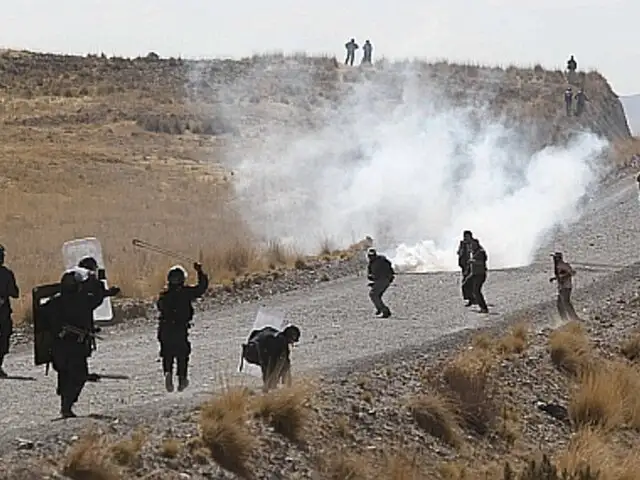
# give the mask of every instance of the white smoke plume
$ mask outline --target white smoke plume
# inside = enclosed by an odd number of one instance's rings
[[[476,92],[474,104],[460,108],[445,100],[439,87],[409,68],[390,75],[381,73],[368,82],[352,84],[352,93],[336,107],[326,102],[308,109],[301,118],[293,114],[302,110],[290,105],[284,112],[294,116],[294,121],[261,124],[261,141],[233,160],[237,190],[245,215],[252,227],[266,238],[275,238],[316,254],[323,239],[329,239],[335,247],[346,246],[371,234],[380,250],[387,253],[399,270],[432,271],[457,269],[456,249],[464,229],[471,229],[489,253],[491,268],[523,266],[530,263],[545,234],[575,217],[579,201],[597,179],[599,158],[608,143],[588,132],[575,137],[565,148],[549,147],[535,152],[526,136],[490,119],[485,109],[491,87],[484,94]],[[311,78],[298,74],[286,79],[288,87],[308,92],[313,88]],[[260,73],[249,74],[235,88],[251,94],[260,88]],[[307,117],[323,120],[320,129],[304,125]],[[226,111],[226,116],[238,124],[238,112]],[[271,104],[274,110],[284,106]]]

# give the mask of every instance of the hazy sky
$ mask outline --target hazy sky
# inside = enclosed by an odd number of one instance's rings
[[[280,50],[291,51],[324,52],[343,57],[345,41],[354,36],[360,44],[368,37],[374,45],[374,58],[420,57],[497,63],[542,64],[549,67],[564,66],[569,54],[575,54],[579,67],[599,69],[608,79],[617,93],[623,95],[640,92],[640,41],[637,24],[640,14],[640,0],[628,0],[390,0],[311,1],[289,0],[59,0],[4,0],[0,17],[0,47],[83,54],[89,52],[134,56],[154,51],[163,56],[203,57],[226,56],[246,56],[256,52]]]

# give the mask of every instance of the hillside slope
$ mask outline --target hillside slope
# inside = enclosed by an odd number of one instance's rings
[[[631,135],[619,100],[600,73],[590,72],[579,75],[590,100],[583,117],[566,117],[562,96],[566,83],[562,73],[540,69],[488,68],[469,65],[379,62],[369,68],[346,68],[333,58],[270,55],[237,60],[184,61],[179,59],[82,57],[7,51],[0,54],[0,142],[0,183],[5,207],[0,215],[9,260],[26,292],[37,283],[53,281],[59,276],[61,243],[74,237],[97,235],[106,249],[112,281],[122,286],[124,295],[136,298],[157,293],[170,260],[143,255],[131,248],[130,238],[161,239],[165,247],[187,252],[202,251],[208,267],[218,280],[295,262],[296,253],[268,252],[261,259],[255,258],[256,237],[230,201],[236,184],[230,171],[251,151],[283,132],[297,137],[330,125],[344,127],[344,138],[335,138],[336,153],[349,162],[369,146],[348,141],[356,117],[391,112],[398,105],[420,104],[426,97],[434,108],[444,105],[470,108],[469,121],[476,130],[493,118],[519,131],[522,145],[531,152],[545,145],[562,143],[575,134],[588,129],[618,143]],[[277,157],[278,147],[267,146],[265,151]],[[325,148],[316,160],[333,153]],[[32,235],[33,228],[48,235]]]
[[[630,126],[630,129],[633,135],[638,136],[640,135],[640,94],[636,95],[631,95],[620,98],[624,107],[628,122]]]

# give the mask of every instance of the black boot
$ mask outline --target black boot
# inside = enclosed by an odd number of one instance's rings
[[[61,403],[61,411],[60,411],[62,418],[74,418],[78,416],[72,411],[72,404],[67,398],[63,397]]]

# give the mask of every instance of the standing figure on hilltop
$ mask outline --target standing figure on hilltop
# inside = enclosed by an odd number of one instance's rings
[[[564,95],[564,97],[566,110],[566,114],[567,116],[571,116],[572,106],[573,96],[573,92],[571,87],[570,86],[565,90]]]
[[[379,255],[374,248],[369,248],[367,252],[368,261],[367,274],[370,290],[369,295],[372,302],[376,308],[376,315],[382,314],[382,318],[390,318],[391,312],[387,305],[383,303],[382,296],[394,280],[395,276],[395,272],[390,261],[383,255]]]
[[[345,44],[345,47],[347,51],[347,55],[345,61],[345,65],[349,65],[352,66],[354,62],[355,56],[355,52],[359,47],[354,38],[353,37],[350,41]]]
[[[573,55],[571,55],[569,60],[567,61],[567,65],[568,77],[569,83],[572,83],[575,77],[575,73],[577,69],[577,63],[575,60]]]
[[[577,92],[575,96],[576,102],[576,110],[575,112],[576,116],[580,116],[584,111],[585,106],[585,102],[589,100],[583,90],[583,88],[580,88],[578,92]]]
[[[180,266],[175,266],[170,269],[167,276],[167,288],[161,292],[156,304],[160,313],[158,331],[158,338],[165,382],[165,386],[168,392],[172,392],[174,388],[173,381],[173,365],[177,362],[178,391],[183,391],[188,385],[188,368],[191,346],[188,337],[188,333],[194,313],[192,302],[203,295],[208,287],[208,276],[203,272],[201,264],[195,262],[193,266],[197,273],[197,285],[193,286],[185,285],[187,274],[184,268]]]
[[[4,265],[5,257],[5,249],[3,245],[0,245],[0,378],[5,378],[8,376],[3,367],[4,358],[9,351],[10,345],[10,338],[13,332],[12,311],[10,300],[12,298],[17,299],[19,296],[19,289],[17,285],[14,273]]]
[[[364,44],[363,47],[363,53],[362,64],[372,64],[372,51],[373,47],[369,40],[367,39]]]
[[[468,302],[466,306],[470,306],[474,304],[474,302],[471,282],[464,282],[465,278],[469,276],[470,272],[471,246],[471,242],[473,238],[472,232],[466,229],[463,233],[463,238],[460,242],[457,252],[458,260],[458,264],[461,269],[462,279],[462,287],[461,285],[463,300]]]
[[[573,320],[580,320],[571,302],[572,282],[572,278],[575,274],[575,272],[569,263],[563,260],[563,254],[560,252],[556,252],[552,255],[554,263],[554,277],[549,278],[549,282],[557,282],[558,293],[557,298],[557,307],[559,314],[564,321]]]

